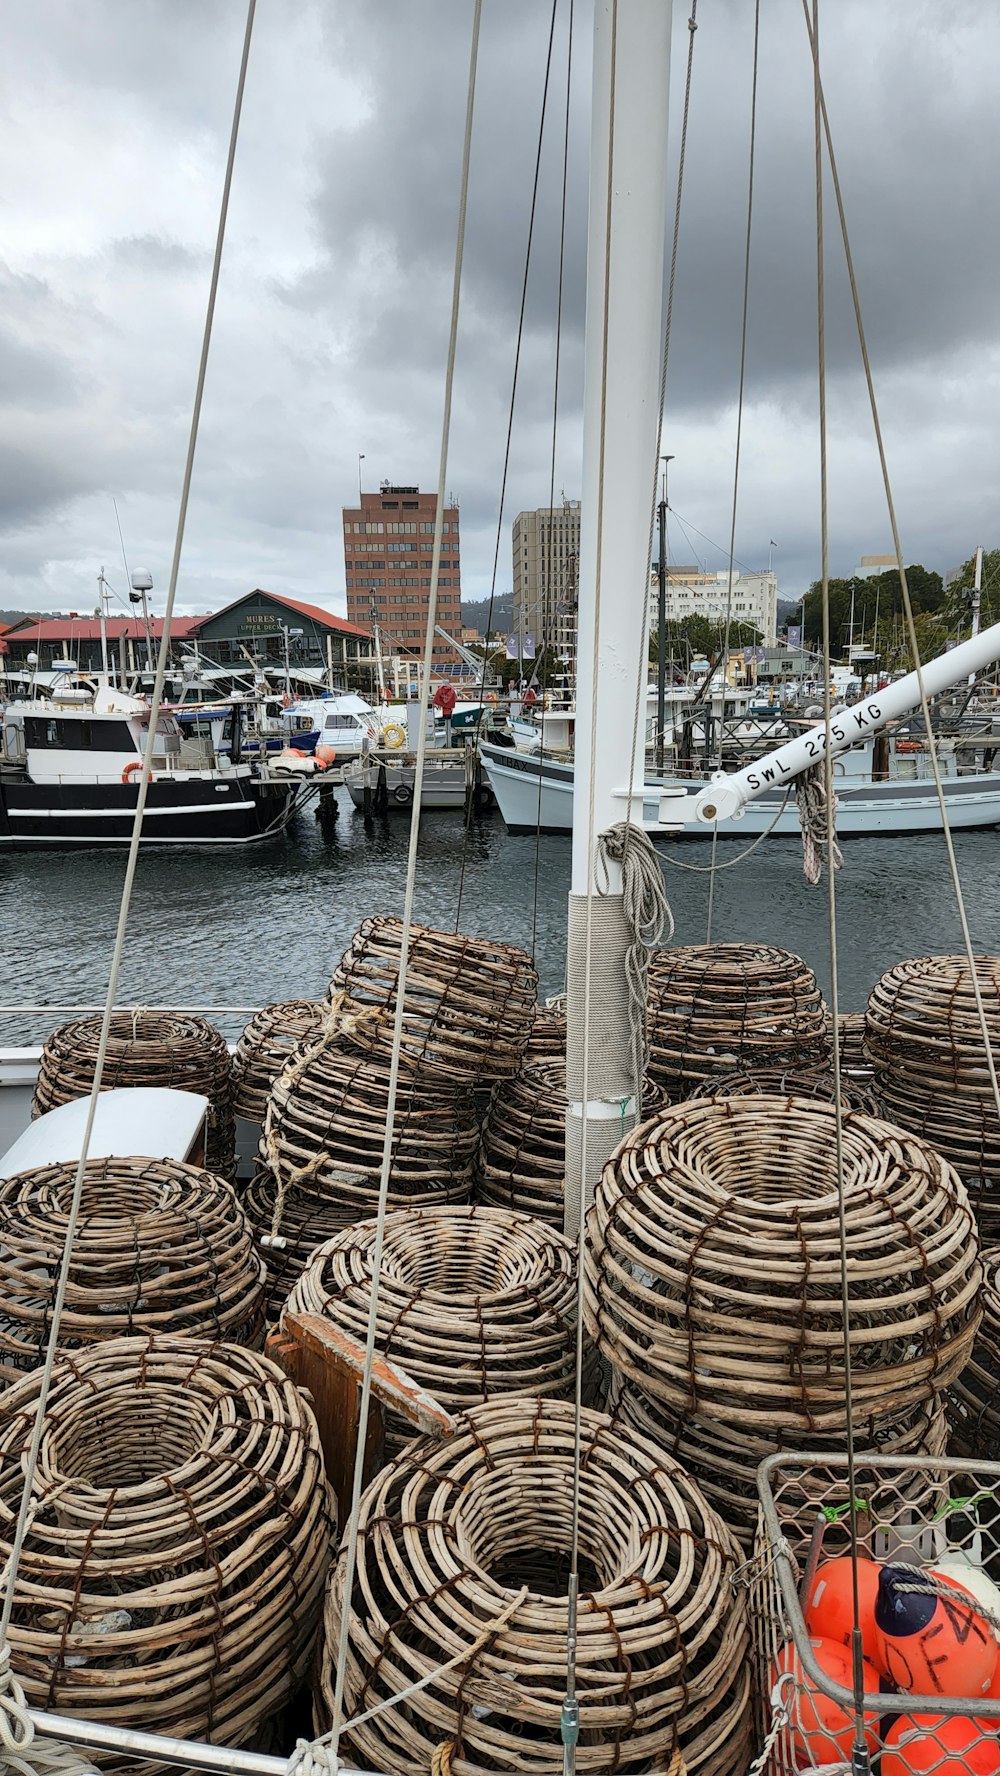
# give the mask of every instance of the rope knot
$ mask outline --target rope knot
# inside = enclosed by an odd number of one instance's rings
[[[796,777],[796,799],[802,834],[803,850],[803,871],[806,881],[811,885],[818,885],[823,872],[824,853],[828,838],[828,828],[832,828],[835,816],[836,802],[835,796],[832,810],[828,809],[827,796],[823,763],[818,763]],[[842,866],[842,856],[834,832],[831,854],[833,868],[838,871]]]

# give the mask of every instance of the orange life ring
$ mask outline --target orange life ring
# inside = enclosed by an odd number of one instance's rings
[[[902,753],[915,753],[923,750],[923,745],[921,742],[901,739],[895,742],[895,751]]]
[[[123,784],[128,784],[135,772],[141,772],[142,768],[142,762],[137,760],[133,760],[124,767],[121,776],[121,780]],[[152,773],[148,774],[147,781],[152,782]]]

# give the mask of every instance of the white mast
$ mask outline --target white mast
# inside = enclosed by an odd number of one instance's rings
[[[614,792],[625,782],[637,786],[632,815],[641,825],[645,726],[646,643],[650,569],[650,516],[659,447],[658,420],[667,183],[667,126],[672,0],[597,0],[595,7],[586,334],[573,843],[567,967],[568,1017],[567,1228],[575,1230],[582,1166],[583,1127],[587,1129],[585,1197],[589,1202],[605,1159],[635,1115],[633,1066],[624,957],[628,944],[619,869],[609,866],[610,892],[593,896],[597,838],[630,810]],[[583,1102],[588,920],[591,973],[587,1101]]]
[[[102,665],[102,673],[105,679],[110,683],[107,637],[105,597],[105,579],[103,565],[98,575],[99,600],[98,613],[100,624],[100,630]]]
[[[983,546],[977,546],[975,557],[975,565],[972,608],[972,622],[971,635],[974,639],[980,632],[981,598],[983,559]]]

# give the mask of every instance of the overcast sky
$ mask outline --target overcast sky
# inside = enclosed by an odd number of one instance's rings
[[[258,584],[344,610],[340,509],[364,477],[435,485],[472,0],[260,0],[178,600],[186,612],[216,607]],[[120,591],[126,582],[112,499],[117,499],[130,566],[153,572],[155,610],[165,593],[245,12],[240,0],[35,0],[4,8],[0,87],[0,606],[91,610],[100,566]],[[983,0],[829,0],[821,7],[824,72],[907,560],[944,570],[1000,538],[998,416],[1000,11]],[[818,572],[818,475],[811,77],[800,0],[763,0],[746,404],[735,554],[751,568],[764,565],[773,538],[780,596],[796,596]],[[671,452],[671,558],[721,567],[730,530],[749,129],[753,0],[700,0],[665,449]],[[486,0],[449,484],[463,509],[465,596],[489,592],[550,8],[545,0]],[[537,237],[497,585],[510,588],[510,523],[518,510],[548,502],[567,0],[560,0]],[[841,255],[831,226],[828,247],[831,571],[842,574],[891,547]],[[588,0],[576,0],[567,261],[555,493],[578,497],[590,34]],[[689,8],[678,0],[671,84],[675,163]]]

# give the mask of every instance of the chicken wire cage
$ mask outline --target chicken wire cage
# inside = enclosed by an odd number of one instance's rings
[[[847,1456],[784,1453],[767,1457],[758,1470],[760,1509],[757,1548],[743,1575],[750,1591],[757,1672],[758,1735],[764,1751],[760,1771],[787,1776],[865,1768],[852,1753],[857,1738],[851,1630],[855,1621],[852,1519],[856,1541],[857,1617],[861,1632],[862,1721],[868,1768],[882,1776],[993,1776],[1000,1771],[1000,1463],[919,1454],[856,1460],[852,1490]]]

